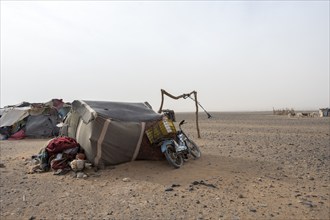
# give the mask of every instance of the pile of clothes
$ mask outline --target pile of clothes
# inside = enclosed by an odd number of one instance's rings
[[[57,175],[65,174],[72,170],[77,173],[77,177],[88,177],[83,172],[81,175],[81,172],[85,167],[90,168],[92,164],[87,161],[83,150],[78,142],[74,139],[70,137],[65,136],[61,136],[49,140],[45,147],[42,148],[37,155],[32,156],[33,163],[34,165],[30,171],[30,173],[36,173],[47,172],[51,170]]]

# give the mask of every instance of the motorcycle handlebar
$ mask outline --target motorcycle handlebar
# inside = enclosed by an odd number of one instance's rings
[[[181,130],[181,125],[185,124],[186,123],[185,120],[183,120],[179,123],[179,127]]]

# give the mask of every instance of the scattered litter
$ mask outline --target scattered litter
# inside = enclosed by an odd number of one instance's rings
[[[217,188],[214,184],[210,184],[206,183],[202,180],[200,181],[195,181],[191,184],[196,185],[203,185],[208,187]]]
[[[70,166],[72,170],[76,172],[79,171],[83,170],[85,167],[85,160],[75,159],[74,160],[70,162]]]
[[[314,205],[312,201],[305,200],[302,200],[298,201],[298,202],[311,208],[316,206],[315,203]]]
[[[87,175],[83,172],[77,172],[76,177],[79,178],[87,178]]]
[[[125,182],[130,182],[132,180],[129,178],[123,178],[122,181]]]
[[[315,180],[314,177],[308,176],[308,179],[311,180]]]
[[[92,167],[92,163],[85,162],[85,168],[87,169],[91,169]]]

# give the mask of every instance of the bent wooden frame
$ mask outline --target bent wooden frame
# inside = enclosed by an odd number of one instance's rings
[[[162,111],[164,100],[164,95],[166,95],[171,98],[177,100],[181,98],[187,99],[185,98],[190,97],[190,95],[194,94],[194,99],[196,107],[196,122],[197,132],[198,138],[201,138],[200,133],[198,121],[198,109],[197,92],[195,91],[193,91],[187,94],[183,94],[179,96],[175,96],[167,92],[163,89],[161,89],[161,94],[162,98],[160,108],[158,111],[158,113],[161,113]]]

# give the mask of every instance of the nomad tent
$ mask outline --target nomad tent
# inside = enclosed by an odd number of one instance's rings
[[[72,104],[71,110],[63,124],[61,131],[62,135],[68,136],[76,139],[85,152],[87,159],[97,167],[102,168],[107,165],[112,165],[140,159],[159,159],[164,157],[159,148],[152,146],[145,134],[146,129],[163,119],[163,115],[157,113],[153,111],[148,103],[130,103],[116,102],[94,101],[87,101],[75,100]]]
[[[2,115],[0,119],[0,129],[1,139],[21,139],[25,137],[46,137],[57,136],[59,133],[59,129],[56,125],[64,118],[67,113],[71,108],[71,105],[65,103],[60,99],[53,99],[46,103],[32,103],[24,102],[18,105],[11,106],[7,106],[1,110]]]

